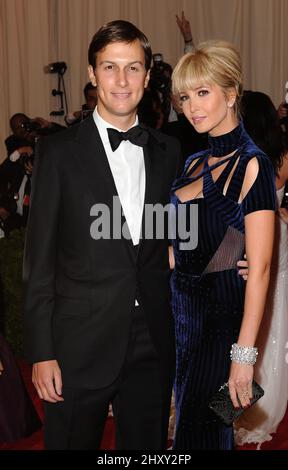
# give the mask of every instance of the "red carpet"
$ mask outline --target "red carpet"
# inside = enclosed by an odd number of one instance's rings
[[[43,431],[39,430],[28,438],[21,439],[13,443],[5,444],[0,444],[0,450],[43,450]],[[263,444],[260,450],[288,450],[288,407],[286,414],[283,420],[280,424],[277,431],[272,440]],[[43,419],[43,409],[41,400],[38,397],[31,380],[31,370],[29,366],[22,361],[19,361],[20,368],[28,390],[40,417]],[[113,418],[108,418],[106,424],[105,431],[102,443],[101,448],[107,450],[112,450],[115,448],[114,437],[114,425]],[[256,450],[256,445],[250,444],[248,445],[239,447],[238,450]]]

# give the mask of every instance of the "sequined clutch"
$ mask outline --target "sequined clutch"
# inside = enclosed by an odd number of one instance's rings
[[[228,383],[226,383],[221,386],[219,390],[213,397],[208,404],[209,408],[213,410],[216,415],[227,425],[232,425],[233,421],[237,418],[244,412],[246,408],[235,408],[230,397]],[[257,402],[264,394],[264,391],[260,385],[253,381],[252,386],[252,392],[253,396],[250,402],[250,406]]]

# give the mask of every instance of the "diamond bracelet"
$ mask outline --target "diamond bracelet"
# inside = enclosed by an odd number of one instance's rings
[[[245,364],[254,365],[256,362],[257,357],[258,353],[258,349],[256,347],[242,346],[241,346],[236,343],[235,342],[232,346],[230,353],[230,357],[233,362],[241,364]]]

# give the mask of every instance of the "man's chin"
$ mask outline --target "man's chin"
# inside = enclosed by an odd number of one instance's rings
[[[113,110],[113,114],[119,116],[126,117],[130,116],[134,114],[136,114],[137,110],[137,106],[136,108],[124,109],[117,109]]]
[[[137,111],[137,107],[135,106],[136,107],[131,106],[127,107],[116,106],[104,107],[98,106],[98,111],[101,117],[109,122],[109,119],[113,119],[113,117],[123,118],[127,118],[131,117],[136,116]]]

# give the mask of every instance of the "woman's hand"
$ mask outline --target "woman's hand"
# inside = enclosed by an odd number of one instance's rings
[[[3,364],[2,363],[0,359],[0,376],[4,370]]]
[[[253,366],[249,364],[239,364],[232,361],[230,372],[229,382],[228,380],[230,396],[233,403],[234,407],[239,408],[239,402],[242,407],[246,407],[250,406],[250,399],[252,399]]]

